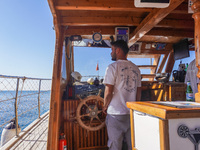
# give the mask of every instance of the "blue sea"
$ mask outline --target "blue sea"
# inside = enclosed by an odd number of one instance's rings
[[[18,123],[22,130],[28,126],[30,124],[36,119],[38,118],[38,91],[22,91],[18,92],[18,97],[17,101],[18,105]],[[15,117],[15,100],[16,92],[14,91],[0,91],[0,136],[1,134],[3,129],[8,123],[4,125],[3,124],[8,121]],[[42,115],[43,114],[49,110],[50,98],[50,91],[41,91],[40,96],[40,115]],[[1,140],[1,135],[0,138]]]

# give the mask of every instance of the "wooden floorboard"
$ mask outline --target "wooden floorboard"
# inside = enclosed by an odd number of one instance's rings
[[[45,150],[47,145],[48,126],[48,123],[49,115],[48,115],[42,119],[39,123],[28,132],[27,132],[25,136],[24,136],[16,143],[12,146],[11,150]]]

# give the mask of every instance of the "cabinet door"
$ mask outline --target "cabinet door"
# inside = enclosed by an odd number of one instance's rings
[[[135,148],[139,150],[160,150],[160,142],[159,125],[159,119],[145,114],[143,113],[138,112],[134,111],[134,125],[135,139]]]

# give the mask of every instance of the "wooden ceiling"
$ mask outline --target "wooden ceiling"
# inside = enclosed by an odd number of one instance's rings
[[[115,27],[128,26],[130,30],[129,41],[129,46],[133,44],[138,41],[143,42],[152,42],[171,43],[175,43],[184,38],[194,38],[194,22],[191,14],[188,13],[188,0],[170,0],[170,4],[169,7],[160,9],[156,8],[136,8],[134,5],[134,0],[100,0],[102,1],[94,0],[48,0],[54,19],[55,28],[62,26],[66,27],[65,28],[65,36],[76,35],[81,35],[85,38],[90,38],[94,32],[101,32],[104,38],[109,38],[110,36],[115,34]]]

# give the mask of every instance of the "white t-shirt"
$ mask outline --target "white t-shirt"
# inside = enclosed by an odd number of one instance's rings
[[[136,65],[130,61],[126,60],[117,60],[117,61],[109,65],[106,70],[105,77],[103,83],[106,84],[114,85],[114,92],[113,97],[110,104],[109,105],[107,111],[108,114],[115,115],[120,115],[129,114],[130,112],[126,105],[126,102],[131,101],[136,101],[137,87],[141,87],[141,76],[140,71]]]
[[[188,66],[185,79],[185,83],[187,83],[187,81],[190,81],[191,83],[191,87],[193,91],[193,97],[195,100],[195,93],[196,93],[198,92],[197,83],[199,83],[199,78],[197,76],[198,69],[196,66],[195,58]]]

